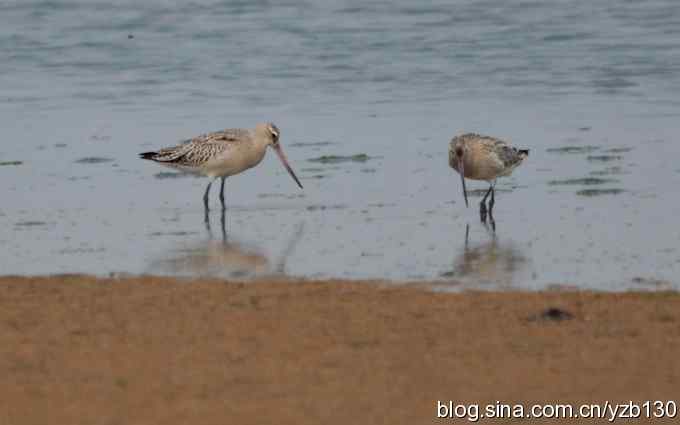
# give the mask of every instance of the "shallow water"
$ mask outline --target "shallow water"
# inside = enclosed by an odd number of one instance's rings
[[[1,99],[0,188],[0,273],[5,274],[42,274],[68,272],[238,276],[286,275],[316,277],[436,279],[443,288],[542,288],[562,286],[612,290],[634,288],[678,288],[680,265],[678,213],[680,93],[680,3],[673,0],[577,2],[475,1],[415,5],[411,2],[221,2],[200,0],[179,8],[159,0],[143,2],[63,1],[6,1],[0,4]],[[206,180],[176,177],[167,170],[137,158],[137,153],[171,144],[196,134],[228,127],[247,126],[266,120],[275,122],[282,131],[282,144],[306,188],[300,192],[272,154],[257,168],[227,181],[226,240],[221,235],[219,210],[212,213],[210,229],[204,225],[201,197]],[[479,222],[476,198],[465,209],[458,177],[447,165],[447,145],[453,134],[472,131],[505,138],[532,151],[528,161],[498,185],[495,235]],[[486,184],[469,181],[468,188],[481,197]],[[211,200],[217,210],[216,189]]]

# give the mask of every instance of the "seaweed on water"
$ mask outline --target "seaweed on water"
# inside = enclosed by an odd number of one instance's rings
[[[633,150],[633,148],[629,147],[618,147],[614,148],[611,148],[606,150],[605,152],[610,153],[624,153],[629,152]]]
[[[589,155],[586,160],[593,161],[606,162],[610,161],[614,161],[623,159],[623,157],[619,155]]]
[[[367,155],[362,153],[362,154],[351,155],[347,156],[337,155],[325,155],[320,157],[314,158],[307,160],[310,162],[315,162],[325,164],[334,164],[346,162],[358,162],[362,163],[367,161],[372,158]]]
[[[590,153],[596,151],[600,149],[600,147],[591,145],[580,146],[570,145],[569,146],[565,146],[547,149],[547,152],[551,153],[566,154],[579,154]]]
[[[614,179],[610,179],[591,177],[586,177],[582,178],[578,178],[559,180],[552,180],[547,183],[552,186],[565,185],[583,185],[587,186],[592,185],[598,185],[607,183],[618,182],[618,181]]]
[[[314,147],[327,146],[336,144],[335,142],[327,141],[324,141],[320,142],[296,142],[286,146],[295,147]]]
[[[580,190],[575,193],[580,196],[591,197],[605,195],[614,195],[623,193],[624,191],[623,189],[615,188],[602,189],[598,189],[592,188],[594,189],[588,189]]]
[[[80,164],[96,164],[112,162],[113,160],[112,158],[98,157],[85,157],[79,159],[75,161],[75,163]]]
[[[155,174],[154,175],[155,178],[160,179],[171,179],[188,177],[192,177],[193,175],[189,173],[175,172],[169,172],[163,171]]]
[[[33,220],[29,220],[27,221],[22,221],[15,223],[16,226],[25,227],[39,226],[43,226],[47,224],[46,222],[42,221]]]
[[[595,176],[619,175],[629,174],[629,172],[625,171],[622,167],[618,166],[613,166],[611,167],[606,168],[603,170],[598,170],[592,171],[588,174]]]

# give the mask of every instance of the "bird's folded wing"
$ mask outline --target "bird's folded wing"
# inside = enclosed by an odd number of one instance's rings
[[[200,165],[228,150],[236,143],[244,140],[248,136],[247,131],[239,129],[228,129],[222,131],[201,135],[194,138],[185,140],[176,146],[159,150],[154,160],[161,162],[165,162],[187,166],[195,166]]]
[[[191,142],[193,143],[188,144],[181,154],[176,157],[172,162],[179,165],[192,166],[199,166],[218,156],[232,147],[232,145],[218,140],[203,140],[197,143]]]

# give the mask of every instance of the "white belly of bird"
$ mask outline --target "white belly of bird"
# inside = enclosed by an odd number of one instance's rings
[[[230,150],[206,162],[201,168],[201,173],[211,177],[229,177],[240,173],[259,164],[264,157],[265,149],[260,152],[252,149],[236,149]]]

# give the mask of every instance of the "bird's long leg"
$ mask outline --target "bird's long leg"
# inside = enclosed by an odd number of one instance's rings
[[[495,180],[492,184],[491,189],[491,198],[489,202],[489,217],[492,227],[493,232],[495,233],[495,220],[493,216],[493,209],[495,202],[495,186],[496,182]]]
[[[492,193],[492,186],[490,186],[489,190],[488,190],[480,203],[480,218],[482,222],[485,222],[486,220],[487,213],[486,200],[490,193]]]
[[[489,214],[492,218],[493,214],[493,209],[495,202],[495,187],[496,181],[494,181],[491,185],[491,189],[490,187],[491,193],[491,198],[489,204]]]
[[[210,181],[207,186],[203,197],[204,207],[206,214],[209,212],[209,208],[208,203],[209,193],[211,186],[215,179],[214,179]]]
[[[219,198],[221,202],[222,207],[222,211],[224,211],[226,209],[224,197],[224,188],[226,177],[227,176],[223,176],[222,178],[221,176],[221,183],[220,194]]]

